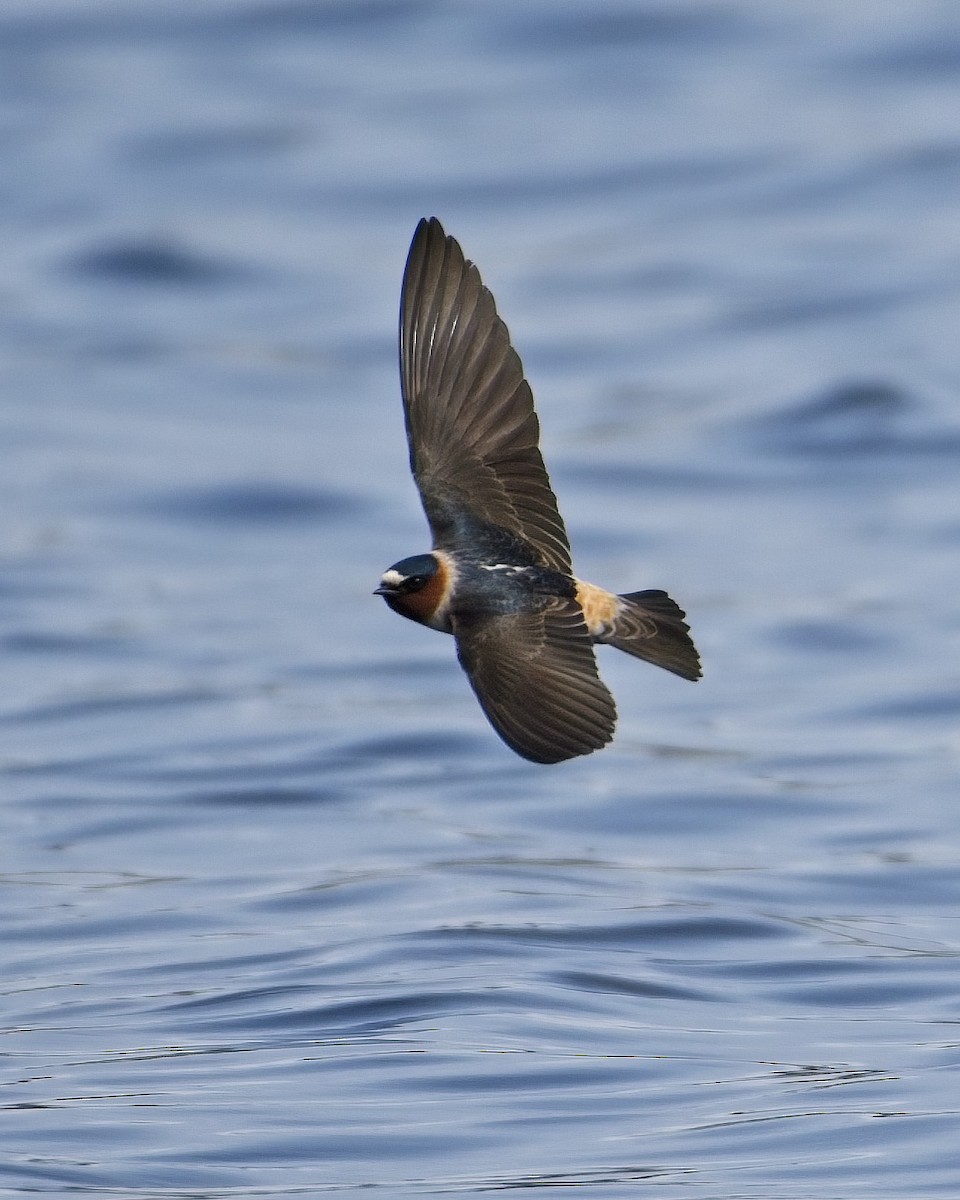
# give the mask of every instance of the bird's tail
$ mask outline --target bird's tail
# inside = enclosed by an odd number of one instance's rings
[[[684,619],[686,615],[665,591],[654,589],[619,595],[621,604],[612,625],[598,640],[694,682],[702,675],[700,660]]]

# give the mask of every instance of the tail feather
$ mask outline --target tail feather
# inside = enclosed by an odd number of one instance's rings
[[[691,681],[699,679],[702,673],[700,659],[684,619],[686,615],[665,591],[652,589],[619,595],[621,606],[612,628],[599,639],[627,653],[661,667]]]

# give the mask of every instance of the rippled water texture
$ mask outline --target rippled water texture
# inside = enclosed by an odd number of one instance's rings
[[[313,1196],[364,1189],[392,1197],[502,1193],[615,1197],[914,1200],[960,1196],[958,549],[960,545],[960,7],[924,0],[859,3],[495,0],[207,1],[6,0],[0,12],[0,399],[1,1193],[173,1198]],[[620,589],[666,586],[689,612],[707,673],[696,687],[610,651],[600,657],[621,712],[617,742],[601,755],[545,769],[513,757],[486,726],[446,639],[397,619],[370,593],[387,564],[428,547],[406,461],[394,347],[399,278],[415,222],[436,213],[479,263],[511,327],[539,401],[545,448],[583,576]]]

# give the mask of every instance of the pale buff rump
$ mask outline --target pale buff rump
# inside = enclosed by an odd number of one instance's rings
[[[623,610],[623,603],[617,595],[597,586],[584,581],[576,580],[577,598],[583,611],[588,630],[593,638],[601,638],[614,630],[618,616]]]

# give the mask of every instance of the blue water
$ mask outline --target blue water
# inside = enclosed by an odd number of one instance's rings
[[[518,1195],[780,1200],[960,1197],[960,614],[960,8],[930,0],[871,3],[494,0],[472,5],[413,0],[6,1],[0,12],[0,992],[0,1194],[131,1198]],[[707,673],[696,687],[610,651],[600,659],[621,711],[617,741],[604,753],[554,769],[531,766],[507,752],[483,720],[446,639],[397,619],[370,593],[385,565],[428,545],[406,462],[394,345],[400,273],[417,218],[441,217],[492,285],[538,396],[546,454],[583,575],[620,590],[666,586],[687,609]]]

